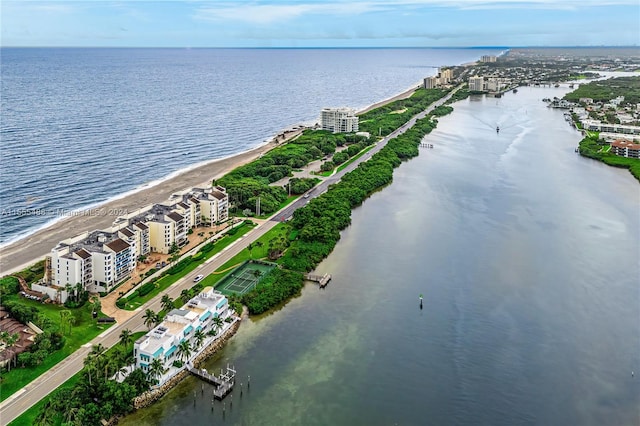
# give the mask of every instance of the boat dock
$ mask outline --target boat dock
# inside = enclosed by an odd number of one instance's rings
[[[187,366],[187,369],[190,373],[199,378],[214,385],[213,395],[216,399],[221,400],[232,391],[235,381],[236,370],[228,365],[225,373],[221,370],[219,378],[216,375],[210,373],[205,369],[198,369],[191,366]]]
[[[306,274],[305,277],[306,280],[317,282],[319,284],[320,288],[324,288],[328,284],[331,279],[331,275],[327,273],[328,274],[320,275]]]

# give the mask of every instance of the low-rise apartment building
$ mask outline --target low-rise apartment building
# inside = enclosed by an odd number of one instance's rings
[[[135,367],[148,372],[151,364],[155,358],[161,361],[165,369],[169,369],[175,361],[188,362],[186,354],[179,349],[182,342],[188,342],[191,350],[191,356],[195,355],[199,349],[195,335],[198,330],[213,337],[218,331],[213,318],[219,318],[223,320],[231,315],[226,297],[211,287],[205,287],[202,291],[179,309],[175,309],[169,312],[161,323],[135,342],[134,347]],[[159,385],[163,384],[168,377],[163,375],[159,380]]]
[[[111,232],[99,231],[87,232],[61,242],[53,249],[47,263],[50,269],[47,273],[48,284],[63,289],[68,285],[75,287],[79,283],[83,289],[92,292],[106,292],[121,281],[129,277],[136,265],[136,244],[135,235],[130,229],[125,232]],[[68,296],[65,290],[65,294],[60,294],[60,302],[64,302]],[[52,299],[56,299],[59,295],[52,295],[47,292]]]
[[[625,140],[616,140],[611,143],[611,148],[610,152],[615,154],[619,156],[638,159],[640,158],[640,144]]]
[[[619,124],[604,123],[598,120],[592,120],[588,119],[582,121],[583,128],[590,131],[626,134],[640,135],[640,126],[636,126]]]

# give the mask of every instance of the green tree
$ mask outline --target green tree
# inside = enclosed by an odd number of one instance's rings
[[[196,349],[198,349],[201,347],[204,340],[206,336],[205,335],[201,330],[197,330],[194,334]]]
[[[127,346],[131,343],[132,339],[132,334],[131,330],[127,329],[123,329],[120,334],[119,337],[119,342],[123,347],[127,348]]]
[[[149,330],[150,328],[151,330],[152,326],[156,324],[158,320],[158,316],[157,313],[150,309],[146,309],[145,313],[142,318],[143,318],[145,326],[147,326]]]
[[[193,351],[191,345],[191,344],[188,340],[184,340],[179,343],[178,348],[178,356],[180,360],[184,362],[188,360],[191,356]]]
[[[223,325],[223,321],[220,317],[216,317],[212,320],[213,324],[213,329],[215,334],[217,335],[220,329],[221,329]]]
[[[162,376],[168,370],[164,366],[163,362],[158,358],[154,358],[151,362],[149,366],[149,375],[153,382],[157,384]]]
[[[161,301],[161,305],[163,310],[168,313],[168,312],[172,310],[174,306],[174,302],[168,294],[166,294],[162,296]]]

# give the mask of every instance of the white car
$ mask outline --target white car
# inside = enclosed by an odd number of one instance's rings
[[[194,282],[198,282],[204,278],[204,275],[197,275],[193,280]]]

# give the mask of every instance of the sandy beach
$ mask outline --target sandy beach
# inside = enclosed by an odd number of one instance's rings
[[[110,227],[118,215],[108,213],[112,211],[132,211],[152,203],[161,203],[167,201],[171,194],[193,187],[209,185],[213,179],[217,179],[234,169],[253,160],[278,145],[274,140],[266,144],[248,151],[224,159],[214,160],[196,168],[187,171],[153,186],[148,187],[119,199],[108,202],[96,209],[91,209],[92,213],[73,215],[64,219],[0,249],[0,275],[4,275],[21,270],[41,260],[61,241],[83,232]],[[296,136],[302,132],[299,130],[286,132],[285,139],[280,139],[279,144]]]
[[[268,143],[248,151],[226,158],[212,161],[179,174],[156,185],[145,188],[126,196],[104,204],[83,214],[72,215],[64,219],[4,247],[0,248],[0,277],[23,269],[41,260],[61,241],[84,232],[110,227],[119,214],[108,214],[112,212],[132,211],[150,204],[166,202],[173,193],[193,187],[208,185],[213,179],[217,179],[234,169],[252,161],[273,148],[299,135],[302,130],[285,130]],[[411,96],[419,86],[418,82],[416,86],[384,100],[373,104],[357,113],[361,114],[391,102]]]

